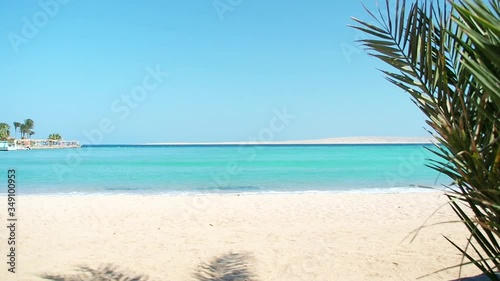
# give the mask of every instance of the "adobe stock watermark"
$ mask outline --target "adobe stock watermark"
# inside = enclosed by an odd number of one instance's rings
[[[368,38],[368,36],[363,32],[359,30],[350,27],[355,33],[352,42],[342,42],[339,47],[347,62],[350,63],[352,62],[352,57],[356,55],[360,54],[364,52],[364,47],[359,43],[355,43]],[[377,15],[381,14],[385,16],[387,15],[387,6],[382,7],[381,9],[377,3],[376,9],[369,10],[371,14]],[[394,1],[391,1],[389,7],[389,11],[395,10],[395,5]],[[355,22],[351,18],[350,26],[359,26],[359,23]],[[367,23],[377,26],[379,24],[372,18],[372,21]],[[364,13],[369,17],[371,17],[369,13]],[[381,12],[378,11],[379,7]]]
[[[273,115],[269,121],[267,127],[260,129],[256,136],[250,137],[247,143],[239,147],[238,152],[246,157],[245,159],[238,161],[230,161],[227,163],[224,171],[220,173],[210,175],[211,179],[215,182],[218,188],[225,188],[230,185],[231,177],[241,173],[241,162],[252,162],[257,156],[257,152],[263,149],[263,147],[258,145],[273,141],[276,134],[284,131],[296,117],[296,115],[289,113],[285,107],[280,110],[273,108]]]
[[[221,22],[225,20],[225,14],[231,12],[233,12],[236,8],[242,4],[243,0],[214,0],[212,3],[215,10]]]
[[[132,88],[129,93],[123,94],[111,102],[110,107],[111,115],[102,117],[95,128],[81,130],[88,143],[95,145],[103,144],[106,135],[112,134],[115,130],[118,123],[123,121],[129,117],[132,111],[137,109],[149,96],[149,94],[157,89],[165,80],[169,73],[160,70],[160,65],[156,65],[155,68],[149,66],[145,68],[146,73],[143,77],[140,84]],[[83,162],[83,157],[90,153],[91,147],[82,148],[70,151],[66,156],[64,164],[54,164],[52,168],[56,173],[61,182],[64,175],[70,172]]]
[[[47,25],[50,21],[50,19],[54,18],[59,12],[62,6],[67,5],[71,0],[42,0],[37,3],[40,9],[35,12],[31,17],[22,17],[21,19],[22,25],[19,33],[14,32],[10,32],[7,34],[7,38],[9,41],[12,48],[16,54],[21,50],[19,49],[22,44],[26,44],[38,34],[39,30]]]
[[[259,130],[254,136],[250,136],[247,142],[238,147],[238,156],[233,159],[229,159],[226,163],[223,170],[217,173],[212,173],[209,175],[211,180],[219,190],[224,189],[230,186],[232,177],[233,177],[244,172],[243,164],[253,162],[258,156],[258,152],[266,148],[261,145],[275,140],[276,135],[283,132],[292,122],[296,118],[295,114],[289,112],[287,108],[284,107],[280,109],[275,108],[272,110],[273,114],[267,125]],[[183,205],[183,213],[187,220],[197,220],[197,213],[201,212],[209,207],[210,201],[206,196],[194,196],[190,205]],[[213,189],[207,187],[201,190],[203,194],[209,194]]]
[[[301,248],[296,250],[291,253],[274,253],[274,256],[271,256],[269,267],[272,271],[269,281],[286,280],[313,280],[318,270],[325,267],[325,263],[330,260],[338,254],[335,250],[335,245],[333,239],[329,239],[321,237],[318,237],[314,240],[315,244],[310,248]]]
[[[387,183],[387,186],[392,187],[397,187],[403,184],[407,184],[407,179],[414,175],[417,169],[421,167],[425,164],[426,157],[422,149],[417,149],[412,151],[409,155],[405,157],[401,156],[399,158],[399,163],[396,171],[394,172],[386,171],[384,175]]]

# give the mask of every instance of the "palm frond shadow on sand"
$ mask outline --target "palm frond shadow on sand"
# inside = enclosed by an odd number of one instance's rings
[[[208,262],[199,265],[193,276],[196,281],[257,281],[249,263],[250,255],[239,253],[229,253],[215,258]],[[127,271],[121,269],[117,266],[112,264],[106,264],[96,268],[85,266],[77,266],[78,273],[62,275],[60,274],[44,274],[39,277],[52,281],[151,281],[148,276]]]
[[[210,261],[210,262],[200,265],[198,270],[193,274],[197,281],[256,281],[255,276],[250,265],[250,257],[248,254],[238,253],[229,253],[215,258]]]
[[[41,275],[42,278],[53,281],[146,281],[150,280],[148,276],[125,271],[120,269],[119,267],[111,264],[106,264],[97,268],[93,268],[86,266],[79,266],[77,270],[80,273],[69,275],[49,274],[45,274]]]

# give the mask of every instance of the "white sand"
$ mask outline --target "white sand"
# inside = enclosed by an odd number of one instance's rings
[[[442,236],[443,234],[462,242],[467,235],[460,223],[435,226],[423,229],[413,242],[404,238],[419,226],[446,201],[437,193],[398,194],[300,194],[296,195],[150,196],[128,195],[88,196],[34,196],[18,197],[18,271],[16,279],[6,273],[6,229],[2,226],[1,244],[0,280],[43,280],[38,276],[45,273],[58,274],[71,274],[77,265],[87,265],[96,268],[103,264],[111,263],[125,270],[148,275],[153,280],[202,280],[194,278],[194,273],[201,270],[200,265],[232,252],[246,256],[249,270],[255,274],[255,280],[411,280],[459,262],[461,256]],[[454,220],[455,216],[446,205],[435,214],[430,222]],[[448,280],[458,278],[458,268],[427,277],[421,280]],[[472,266],[465,269],[467,275],[478,273]],[[0,221],[5,222],[6,208],[2,207]]]

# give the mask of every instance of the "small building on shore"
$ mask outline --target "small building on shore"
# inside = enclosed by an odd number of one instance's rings
[[[36,149],[40,149],[63,148],[77,148],[81,147],[81,144],[77,141],[73,140],[69,141],[63,140],[36,139],[17,139],[13,142],[15,142],[16,146],[25,148]]]

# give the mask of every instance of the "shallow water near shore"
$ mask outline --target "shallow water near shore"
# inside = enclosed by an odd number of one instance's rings
[[[425,148],[433,146],[420,144],[397,145],[283,145],[261,146],[154,146],[128,145],[85,146],[79,149],[0,152],[0,175],[6,179],[7,169],[16,169],[18,194],[187,194],[223,193],[330,192],[395,192],[414,191],[419,189],[411,186],[438,186],[449,183],[446,177],[425,166],[434,155]]]

